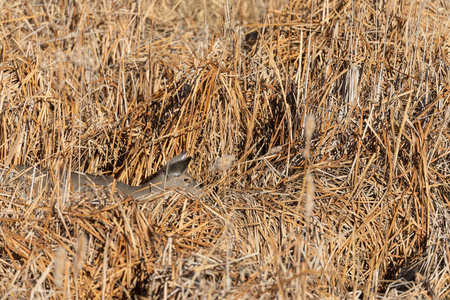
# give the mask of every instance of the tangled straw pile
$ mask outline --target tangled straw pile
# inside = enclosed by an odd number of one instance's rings
[[[284,4],[274,1],[69,1],[50,3],[35,0],[0,3],[0,159],[3,164],[0,189],[0,294],[5,298],[167,298],[320,299],[325,298],[440,299],[449,298],[450,167],[449,94],[449,9],[437,1],[290,1]],[[24,187],[34,184],[9,169],[17,163],[38,164],[56,170],[69,169],[95,174],[109,174],[130,185],[138,185],[168,160],[185,149],[194,157],[191,172],[203,187],[196,196],[179,189],[137,201],[104,187],[80,195],[34,185],[32,195]],[[101,199],[101,205],[90,204],[95,199]]]

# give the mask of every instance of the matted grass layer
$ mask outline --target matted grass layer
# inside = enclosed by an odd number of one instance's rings
[[[111,298],[150,299],[220,298],[235,299],[450,299],[450,222],[449,38],[450,9],[444,1],[256,1],[62,1],[57,3],[31,0],[0,3],[0,160],[2,164],[0,191],[0,299],[47,298],[107,299]],[[138,201],[112,190],[115,186],[93,188],[92,192],[72,194],[63,188],[39,186],[10,168],[17,164],[35,164],[55,170],[70,170],[98,174],[109,174],[126,183],[137,186],[170,159],[186,149],[194,158],[189,171],[203,187],[195,195],[179,189]],[[232,162],[236,158],[230,168],[216,159]]]

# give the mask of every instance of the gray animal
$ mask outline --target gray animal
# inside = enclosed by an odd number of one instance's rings
[[[161,191],[165,188],[173,187],[184,188],[191,191],[195,190],[195,183],[191,176],[186,172],[192,157],[186,157],[187,153],[183,152],[172,159],[146,183],[138,186],[131,186],[117,180],[115,188],[123,193],[136,199],[139,199],[151,194]],[[67,182],[72,191],[76,192],[78,191],[82,192],[93,188],[91,186],[107,186],[113,183],[114,178],[110,176],[98,176],[77,172],[71,172]],[[18,165],[14,167],[17,171],[24,171],[26,176],[33,177],[37,180],[41,180],[44,186],[48,184],[52,188],[55,172],[51,172],[46,168],[41,168],[28,165]],[[64,177],[60,171],[58,180],[61,182],[61,187],[63,187]]]

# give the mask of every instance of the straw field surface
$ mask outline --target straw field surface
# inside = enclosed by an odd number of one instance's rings
[[[249,0],[36,1],[0,1],[0,299],[446,299],[450,299],[450,91],[450,6],[447,1]],[[69,180],[62,175],[72,171],[111,176],[134,187],[146,181],[168,161],[185,150],[193,157],[189,170],[199,188],[194,191],[174,188],[136,200],[111,186],[92,186],[86,191],[74,193]],[[50,185],[17,171],[14,166],[21,164],[48,169],[62,184]]]

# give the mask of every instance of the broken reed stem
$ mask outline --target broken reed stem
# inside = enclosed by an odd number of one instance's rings
[[[305,165],[307,168],[306,178],[305,182],[306,186],[306,193],[304,210],[306,223],[309,225],[310,219],[313,213],[314,205],[314,186],[313,177],[311,173],[311,162],[310,160],[311,156],[311,152],[310,150],[312,137],[315,129],[315,119],[314,115],[307,115],[305,121],[305,135],[306,141],[304,153],[304,157],[307,162]]]

